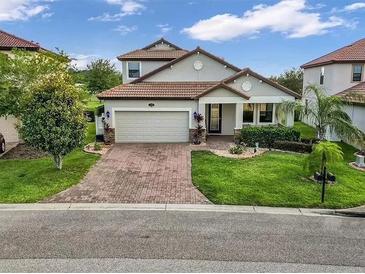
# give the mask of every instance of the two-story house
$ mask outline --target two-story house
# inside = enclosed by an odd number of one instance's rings
[[[206,135],[227,135],[236,136],[244,125],[269,125],[281,123],[291,127],[294,121],[293,113],[287,113],[282,117],[277,115],[277,106],[284,101],[293,101],[300,98],[298,94],[270,80],[247,68],[241,69],[214,55],[198,47],[192,51],[185,50],[163,39],[161,39],[145,47],[122,55],[118,57],[122,63],[124,84],[98,94],[98,98],[104,102],[106,121],[114,134],[115,142],[120,143],[142,142],[151,143],[158,143],[189,142],[192,133],[196,125],[193,114],[197,112],[205,117],[204,128]]]
[[[365,132],[365,57],[365,39],[362,39],[351,44],[336,50],[330,53],[313,60],[301,66],[304,69],[303,90],[310,84],[314,84],[323,87],[323,88],[329,96],[339,96],[348,103],[345,107],[346,111],[352,119],[353,124]],[[334,140],[339,139],[333,134],[328,134],[328,138]],[[303,98],[303,100],[307,100],[311,98]]]
[[[32,52],[46,51],[45,49],[41,48],[41,46],[35,42],[29,41],[6,32],[0,29],[0,53],[6,54],[11,56],[12,49],[20,49]],[[4,135],[6,142],[19,142],[19,137],[18,132],[16,128],[17,119],[11,115],[6,117],[0,117],[0,132]]]

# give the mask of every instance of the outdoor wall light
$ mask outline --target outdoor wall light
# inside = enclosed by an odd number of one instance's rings
[[[109,120],[110,116],[110,112],[108,110],[106,113],[106,116]]]

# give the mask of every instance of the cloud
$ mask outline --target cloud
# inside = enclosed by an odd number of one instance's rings
[[[95,60],[99,57],[98,55],[94,55],[76,54],[70,54],[71,60],[71,65],[77,69],[81,70],[86,69],[88,64]]]
[[[199,21],[189,28],[185,28],[181,31],[194,39],[208,41],[225,41],[240,37],[249,37],[253,35],[258,35],[261,31],[266,30],[273,32],[279,32],[290,38],[301,38],[313,35],[321,35],[327,33],[330,29],[342,26],[348,26],[348,21],[336,16],[331,16],[324,21],[319,13],[311,12],[305,0],[282,0],[273,5],[266,5],[262,4],[254,6],[251,10],[246,11],[242,16],[227,13],[223,14],[219,14],[207,19]]]
[[[55,14],[52,12],[46,12],[48,13],[44,13],[40,16],[45,19],[45,18],[49,18],[53,16]],[[47,0],[49,1],[51,0]]]
[[[54,2],[49,0],[0,0],[0,21],[19,21],[19,20],[23,21],[27,20],[32,17],[39,15],[50,9],[47,3]]]
[[[120,7],[120,12],[118,13],[112,14],[108,13],[104,13],[101,15],[93,17],[91,17],[87,20],[92,21],[97,21],[108,22],[119,21],[125,16],[140,14],[143,9],[147,8],[143,5],[141,0],[105,0],[108,4],[121,6]]]
[[[136,26],[135,25],[130,27],[125,25],[121,25],[116,28],[113,30],[118,32],[122,35],[125,35],[131,32],[133,32],[137,30],[139,28]]]
[[[169,32],[174,28],[172,27],[168,24],[159,24],[155,26],[158,27],[160,29],[160,33],[163,34],[165,34]]]
[[[360,9],[365,9],[365,2],[358,2],[356,3],[355,3],[348,5],[344,7],[344,11],[356,11]]]

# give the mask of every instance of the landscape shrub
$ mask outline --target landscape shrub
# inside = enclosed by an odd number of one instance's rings
[[[254,147],[256,142],[258,142],[260,147],[271,148],[275,141],[291,141],[298,142],[300,137],[300,132],[292,128],[280,127],[269,126],[267,127],[247,127],[242,129],[240,135],[240,141],[246,143],[247,146]]]
[[[232,154],[238,154],[236,155],[242,154],[245,149],[246,148],[242,145],[237,145],[230,147],[229,152]]]
[[[312,145],[307,143],[291,141],[275,141],[272,148],[286,151],[290,151],[302,153],[311,153],[312,151]]]

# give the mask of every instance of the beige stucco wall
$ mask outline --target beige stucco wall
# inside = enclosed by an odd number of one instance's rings
[[[169,61],[140,61],[141,63],[141,76],[142,76],[162,66],[168,62]],[[129,61],[122,61],[122,67],[123,83],[128,83],[134,80],[135,79],[130,79],[128,78],[127,63]],[[133,62],[135,61],[130,61]]]
[[[232,135],[234,134],[235,122],[235,104],[223,104],[222,107],[222,135]]]
[[[19,137],[18,132],[16,128],[17,119],[11,116],[7,116],[9,117],[0,117],[0,133],[2,133],[4,135],[6,142],[17,142],[19,141]]]
[[[333,64],[324,66],[324,84],[321,86],[324,88],[328,95],[333,95],[338,93],[346,89],[358,84],[360,82],[352,82],[352,64]],[[317,67],[304,70],[304,76],[303,81],[304,89],[311,84],[320,85],[320,79],[321,67]],[[364,65],[363,74],[363,80],[365,80],[365,75],[364,77],[365,71],[365,67]]]
[[[171,67],[164,70],[146,79],[146,81],[210,81],[219,81],[224,79],[236,73],[235,71],[218,62],[203,54],[195,54],[175,64]],[[200,60],[203,64],[203,68],[199,71],[195,70],[193,65],[196,60]]]

